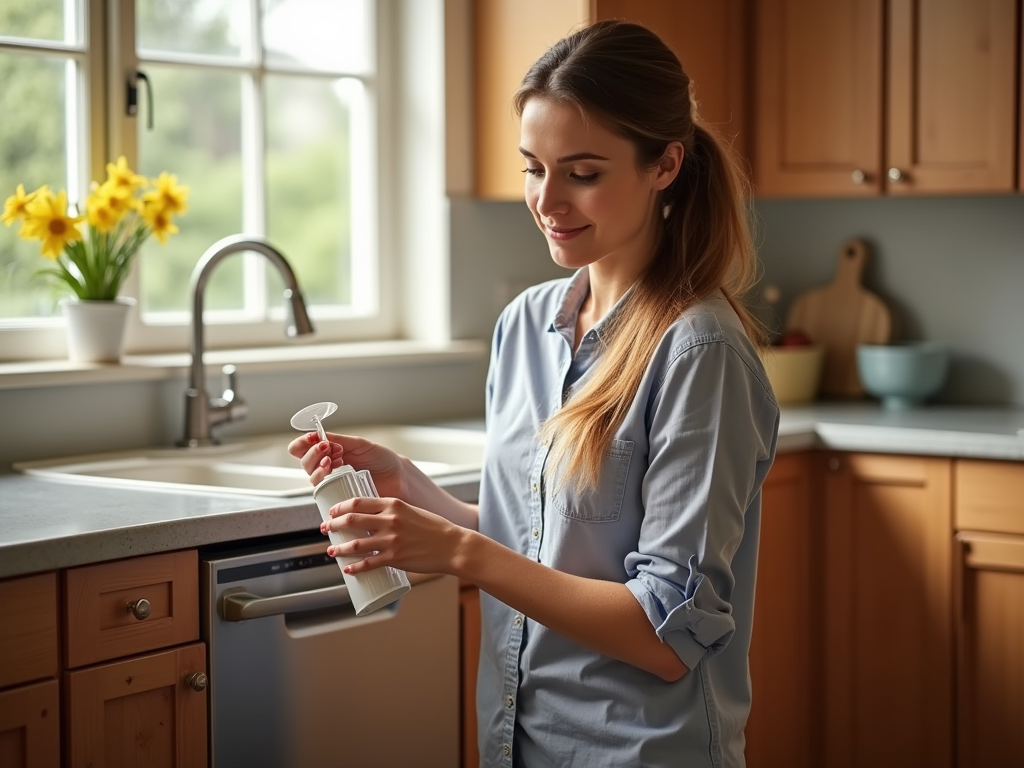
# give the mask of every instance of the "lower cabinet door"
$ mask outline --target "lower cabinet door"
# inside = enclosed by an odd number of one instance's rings
[[[70,768],[93,766],[151,768],[167,766],[178,768],[204,767],[208,764],[207,735],[206,652],[204,642],[65,673],[67,711],[67,757]]]
[[[13,689],[0,692],[0,765],[4,768],[57,768],[60,764],[59,693],[57,679],[52,679],[37,683],[24,685]]]
[[[814,694],[814,589],[813,552],[818,514],[812,503],[813,459],[808,453],[778,455],[763,487],[760,542],[753,629],[749,658],[753,703],[746,729],[746,760],[748,768],[776,768],[785,754],[785,768],[814,768],[819,765],[816,740],[818,731]]]
[[[1024,766],[1024,628],[1024,536],[968,532],[959,532],[956,538],[958,543],[956,612],[958,656],[957,716],[958,726],[958,768],[1011,768]]]

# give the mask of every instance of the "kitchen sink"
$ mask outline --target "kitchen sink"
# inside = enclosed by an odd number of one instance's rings
[[[312,487],[306,474],[287,450],[288,443],[300,433],[288,433],[227,441],[222,445],[191,448],[167,448],[87,455],[48,460],[15,463],[12,468],[23,473],[91,484],[180,491],[187,490],[281,497],[311,495]],[[409,458],[427,474],[436,479],[480,470],[485,435],[481,431],[444,427],[393,425],[359,425],[339,428],[333,431],[359,435],[388,447]]]

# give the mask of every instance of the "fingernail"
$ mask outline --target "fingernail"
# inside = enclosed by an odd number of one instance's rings
[[[331,464],[330,457],[325,456],[320,462],[320,466],[325,468],[329,468]]]
[[[346,573],[351,574],[352,570],[351,566],[346,566],[343,568],[343,572]]]
[[[318,445],[318,449],[323,450],[327,450],[329,447],[329,442],[325,441],[323,441]]]

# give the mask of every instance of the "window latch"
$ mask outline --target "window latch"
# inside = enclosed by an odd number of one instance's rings
[[[126,110],[128,115],[134,117],[138,115],[138,80],[142,80],[145,85],[146,90],[147,110],[147,130],[153,130],[153,102],[152,91],[150,81],[146,74],[140,70],[136,70],[131,78],[127,81]]]

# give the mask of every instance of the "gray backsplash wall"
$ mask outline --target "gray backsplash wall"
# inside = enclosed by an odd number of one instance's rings
[[[948,345],[952,354],[950,376],[935,402],[965,404],[1024,405],[1024,195],[1001,196],[824,200],[761,201],[756,206],[760,230],[760,253],[764,270],[763,284],[777,285],[783,297],[774,318],[784,318],[789,302],[802,291],[833,281],[842,244],[853,236],[868,241],[871,253],[864,277],[864,286],[878,295],[891,310],[896,340],[930,340]]]
[[[833,281],[841,245],[852,236],[866,240],[871,248],[864,286],[879,295],[893,313],[896,340],[923,339],[948,344],[953,356],[949,380],[935,402],[963,404],[1024,405],[1024,195],[972,197],[884,198],[865,200],[761,200],[755,206],[764,284],[779,287],[783,299],[776,307],[763,307],[765,321],[780,323],[791,300],[801,292]],[[524,284],[566,274],[551,263],[546,246],[523,203],[490,203],[466,199],[451,202],[453,329],[456,338],[487,338],[503,299]]]
[[[850,237],[863,237],[873,248],[864,283],[892,308],[900,338],[930,339],[948,344],[955,355],[950,379],[938,402],[1024,406],[1024,196],[999,197],[822,201],[761,201],[757,206],[765,284],[778,285],[784,298],[773,314],[783,318],[786,306],[798,292],[832,281],[841,244]],[[355,370],[243,372],[241,387],[252,408],[247,421],[224,428],[224,436],[286,431],[289,415],[305,404],[330,397],[343,406],[336,423],[413,422],[482,417],[485,360],[418,364],[411,367],[370,366]],[[0,473],[13,461],[174,443],[181,431],[184,376],[163,381],[97,384],[0,391]],[[526,285],[568,273],[552,263],[545,243],[523,203],[487,203],[465,198],[451,199],[451,327],[455,338],[488,340],[502,305]]]

